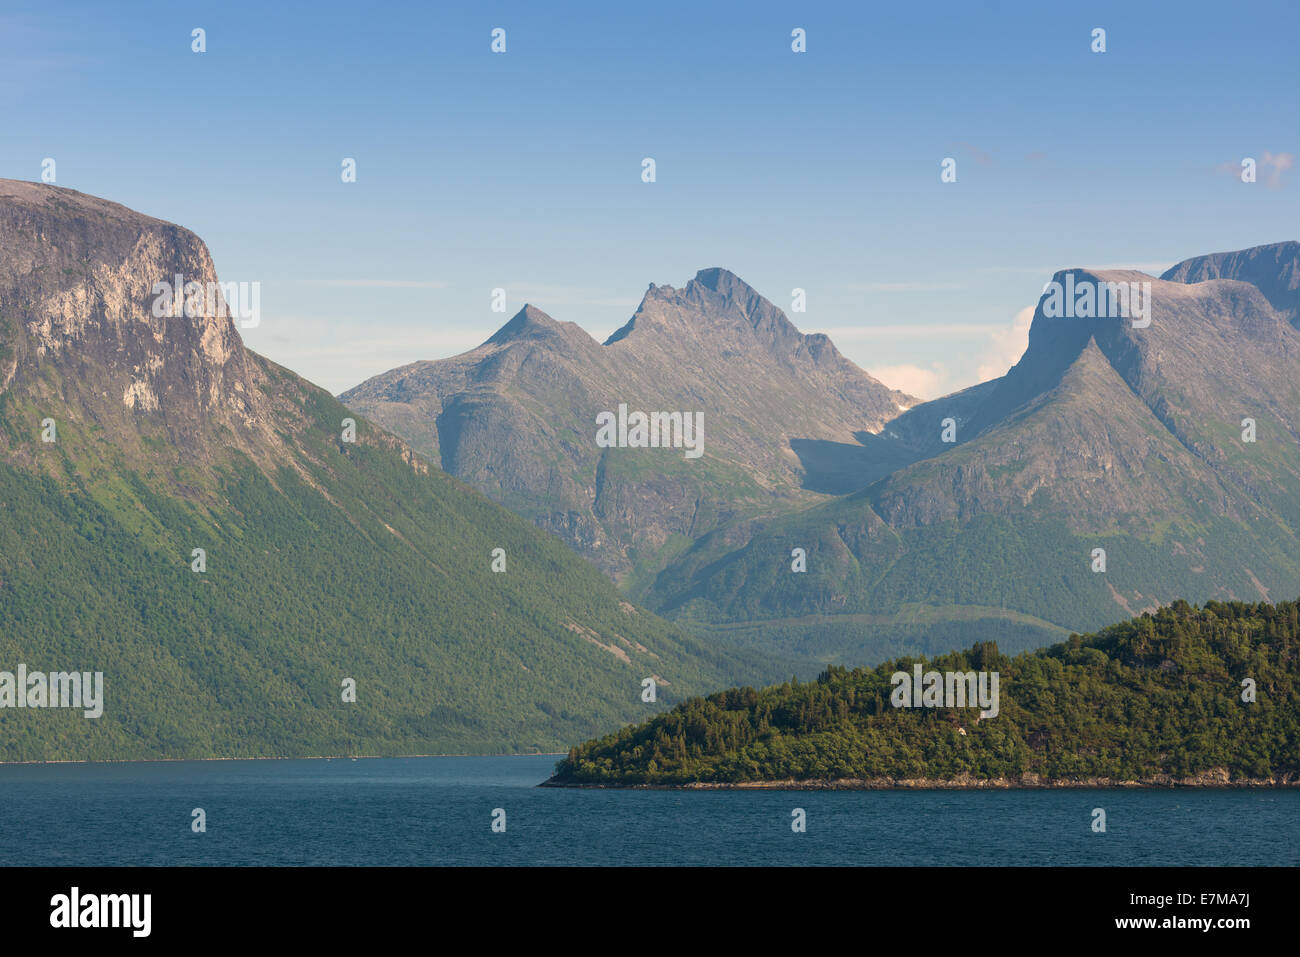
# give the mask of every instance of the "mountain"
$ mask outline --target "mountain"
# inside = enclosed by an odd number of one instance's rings
[[[604,577],[561,543],[422,459],[409,445],[364,420],[356,420],[354,442],[343,420],[355,417],[329,394],[245,348],[227,304],[239,286],[170,307],[163,284],[218,283],[212,260],[201,239],[183,228],[68,189],[0,179],[0,760],[537,751],[606,729],[736,676],[788,673],[783,665],[711,648],[624,599]],[[80,708],[16,707],[15,684],[24,669],[33,685],[16,690],[25,704],[49,704],[48,674],[76,671],[103,674],[102,716],[88,719]],[[642,703],[642,679],[658,678],[658,703]],[[496,549],[503,549],[504,572],[492,571]]]
[[[1274,598],[1300,592],[1300,335],[1292,322],[1300,301],[1295,282],[1300,244],[1290,243],[1186,261],[1158,280],[1137,272],[1066,269],[1052,279],[1063,288],[1150,282],[1149,325],[1136,316],[1065,317],[1046,291],[1035,312],[1025,355],[1004,377],[909,410],[885,426],[880,438],[908,448],[915,459],[856,492],[743,533],[728,528],[700,539],[659,575],[646,597],[652,608],[683,620],[696,619],[735,639],[793,649],[828,660],[879,658],[885,653],[936,652],[976,638],[997,638],[1004,648],[1034,646],[1175,600]],[[791,573],[791,545],[808,549],[808,573]],[[1094,571],[1093,549],[1105,549],[1106,569]],[[955,426],[955,442],[942,442],[946,418]]]
[[[1295,786],[1300,784],[1300,755],[1294,745],[1300,732],[1300,606],[1211,602],[1202,610],[1180,601],[1170,608],[1010,659],[989,642],[932,660],[901,658],[871,670],[828,668],[815,683],[733,689],[690,701],[637,725],[571,749],[547,785],[609,786],[958,787],[1133,786]]]
[[[1161,279],[1181,283],[1199,283],[1217,279],[1228,279],[1246,282],[1256,286],[1275,309],[1293,324],[1300,324],[1300,309],[1296,306],[1300,298],[1300,242],[1285,242],[1251,248],[1246,250],[1195,257],[1177,264],[1162,274]]]
[[[875,433],[917,399],[884,387],[840,354],[826,336],[801,334],[778,308],[727,270],[703,269],[682,288],[650,285],[633,317],[602,345],[573,323],[558,322],[529,304],[480,347],[454,358],[413,363],[368,380],[339,397],[346,405],[399,434],[446,470],[561,538],[633,592],[697,538],[716,529],[825,501],[830,494],[849,491],[906,459],[888,457],[906,451],[880,443]],[[702,455],[688,457],[683,449],[598,446],[598,414],[618,415],[621,404],[632,413],[677,412],[702,424]]]
[[[455,359],[414,364],[369,381],[341,398],[426,449],[437,449],[445,468],[568,541],[621,582],[625,592],[695,632],[807,660],[855,662],[908,653],[938,653],[977,639],[997,639],[1006,651],[1035,647],[1177,599],[1267,599],[1300,592],[1300,387],[1297,383],[1300,245],[1293,242],[1188,259],[1158,279],[1136,271],[1069,269],[1056,273],[1035,311],[1025,355],[1006,375],[928,403],[886,392],[817,337],[802,337],[772,305],[727,271],[704,270],[681,291],[652,285],[635,317],[603,345],[528,306],[482,347]],[[595,415],[626,399],[632,408],[702,409],[707,423],[705,457],[692,462],[657,449],[599,449],[592,438]],[[1108,310],[1073,308],[1076,290],[1133,292]],[[795,548],[806,553],[806,572],[796,571]]]

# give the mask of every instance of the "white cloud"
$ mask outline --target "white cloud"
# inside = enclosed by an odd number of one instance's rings
[[[905,364],[870,368],[866,370],[870,375],[889,387],[927,400],[946,394],[947,371],[942,363],[935,362],[928,368],[913,364]]]
[[[1019,311],[1015,316],[1010,326],[997,329],[990,336],[990,343],[980,359],[977,375],[980,383],[1003,375],[1022,357],[1027,347],[1030,327],[1035,310],[1033,305]]]
[[[1262,172],[1264,185],[1272,190],[1283,186],[1283,174],[1294,166],[1295,154],[1287,152],[1273,153],[1265,149],[1257,164]],[[1217,171],[1228,175],[1235,179],[1239,179],[1242,173],[1241,161],[1232,161],[1220,164],[1216,167]]]
[[[1265,181],[1265,185],[1271,188],[1279,188],[1282,184],[1282,174],[1287,170],[1293,167],[1295,158],[1294,154],[1287,152],[1275,154],[1268,151],[1264,151],[1260,164],[1272,168]]]

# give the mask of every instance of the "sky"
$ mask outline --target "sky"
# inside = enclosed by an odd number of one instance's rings
[[[261,324],[242,333],[250,347],[336,393],[403,363],[457,354],[479,344],[527,302],[602,339],[629,319],[649,283],[683,286],[700,268],[726,266],[784,310],[801,330],[826,332],[847,356],[889,385],[928,399],[1003,373],[1023,351],[1033,304],[1054,270],[1077,266],[1134,268],[1156,273],[1185,257],[1299,238],[1300,93],[1295,54],[1300,4],[991,3],[337,3],[9,2],[0,11],[0,177],[40,181],[44,159],[55,159],[56,182],[185,226],[207,241],[222,281],[261,283]],[[1241,182],[1242,158],[1257,160],[1257,182]],[[956,160],[956,182],[940,182],[943,159]],[[344,159],[356,160],[356,182],[342,182]],[[792,312],[793,289],[805,290],[806,312]],[[1095,28],[1105,29],[1106,52],[1092,52]],[[505,30],[505,52],[492,52],[493,29]],[[205,30],[206,52],[193,52],[193,29]],[[806,52],[792,51],[794,29],[805,30]],[[505,314],[492,311],[496,288],[505,289]],[[643,182],[644,159],[655,160],[655,181]]]

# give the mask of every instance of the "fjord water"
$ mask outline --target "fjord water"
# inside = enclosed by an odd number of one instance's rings
[[[555,756],[528,756],[26,765],[0,765],[0,865],[1203,865],[1294,865],[1300,862],[1300,790],[869,791],[865,792],[580,790],[535,787],[552,772]],[[807,810],[807,833],[791,832],[791,811],[798,806]],[[1099,806],[1107,813],[1107,833],[1091,832],[1092,811]],[[191,811],[206,811],[207,833],[191,832]],[[494,808],[506,809],[506,833],[491,832]]]

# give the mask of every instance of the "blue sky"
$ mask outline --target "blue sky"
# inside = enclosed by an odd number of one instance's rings
[[[39,180],[44,157],[57,160],[57,182],[186,226],[207,240],[222,279],[262,283],[262,325],[244,333],[250,346],[336,392],[401,363],[457,353],[481,342],[527,301],[602,338],[629,318],[648,283],[682,285],[701,267],[727,266],[788,312],[794,287],[807,290],[807,312],[790,316],[801,329],[827,331],[846,355],[894,386],[931,396],[1004,372],[1022,349],[1026,311],[1056,268],[1123,265],[1155,271],[1190,255],[1299,238],[1300,97],[1294,48],[1300,20],[1296,4],[996,3],[979,4],[549,3],[21,3],[0,14],[0,177]],[[1243,185],[1236,169],[1246,155],[1260,160],[1259,183]],[[957,159],[957,183],[940,183],[942,158]],[[357,159],[357,183],[340,182],[342,158]],[[493,288],[507,289],[507,315],[490,311]],[[1107,29],[1107,52],[1090,52],[1092,28]],[[207,53],[191,52],[192,28],[206,29]],[[807,53],[791,52],[793,28],[807,30]],[[641,182],[642,158],[655,158],[657,182]],[[489,50],[494,27],[506,29],[506,53]]]

